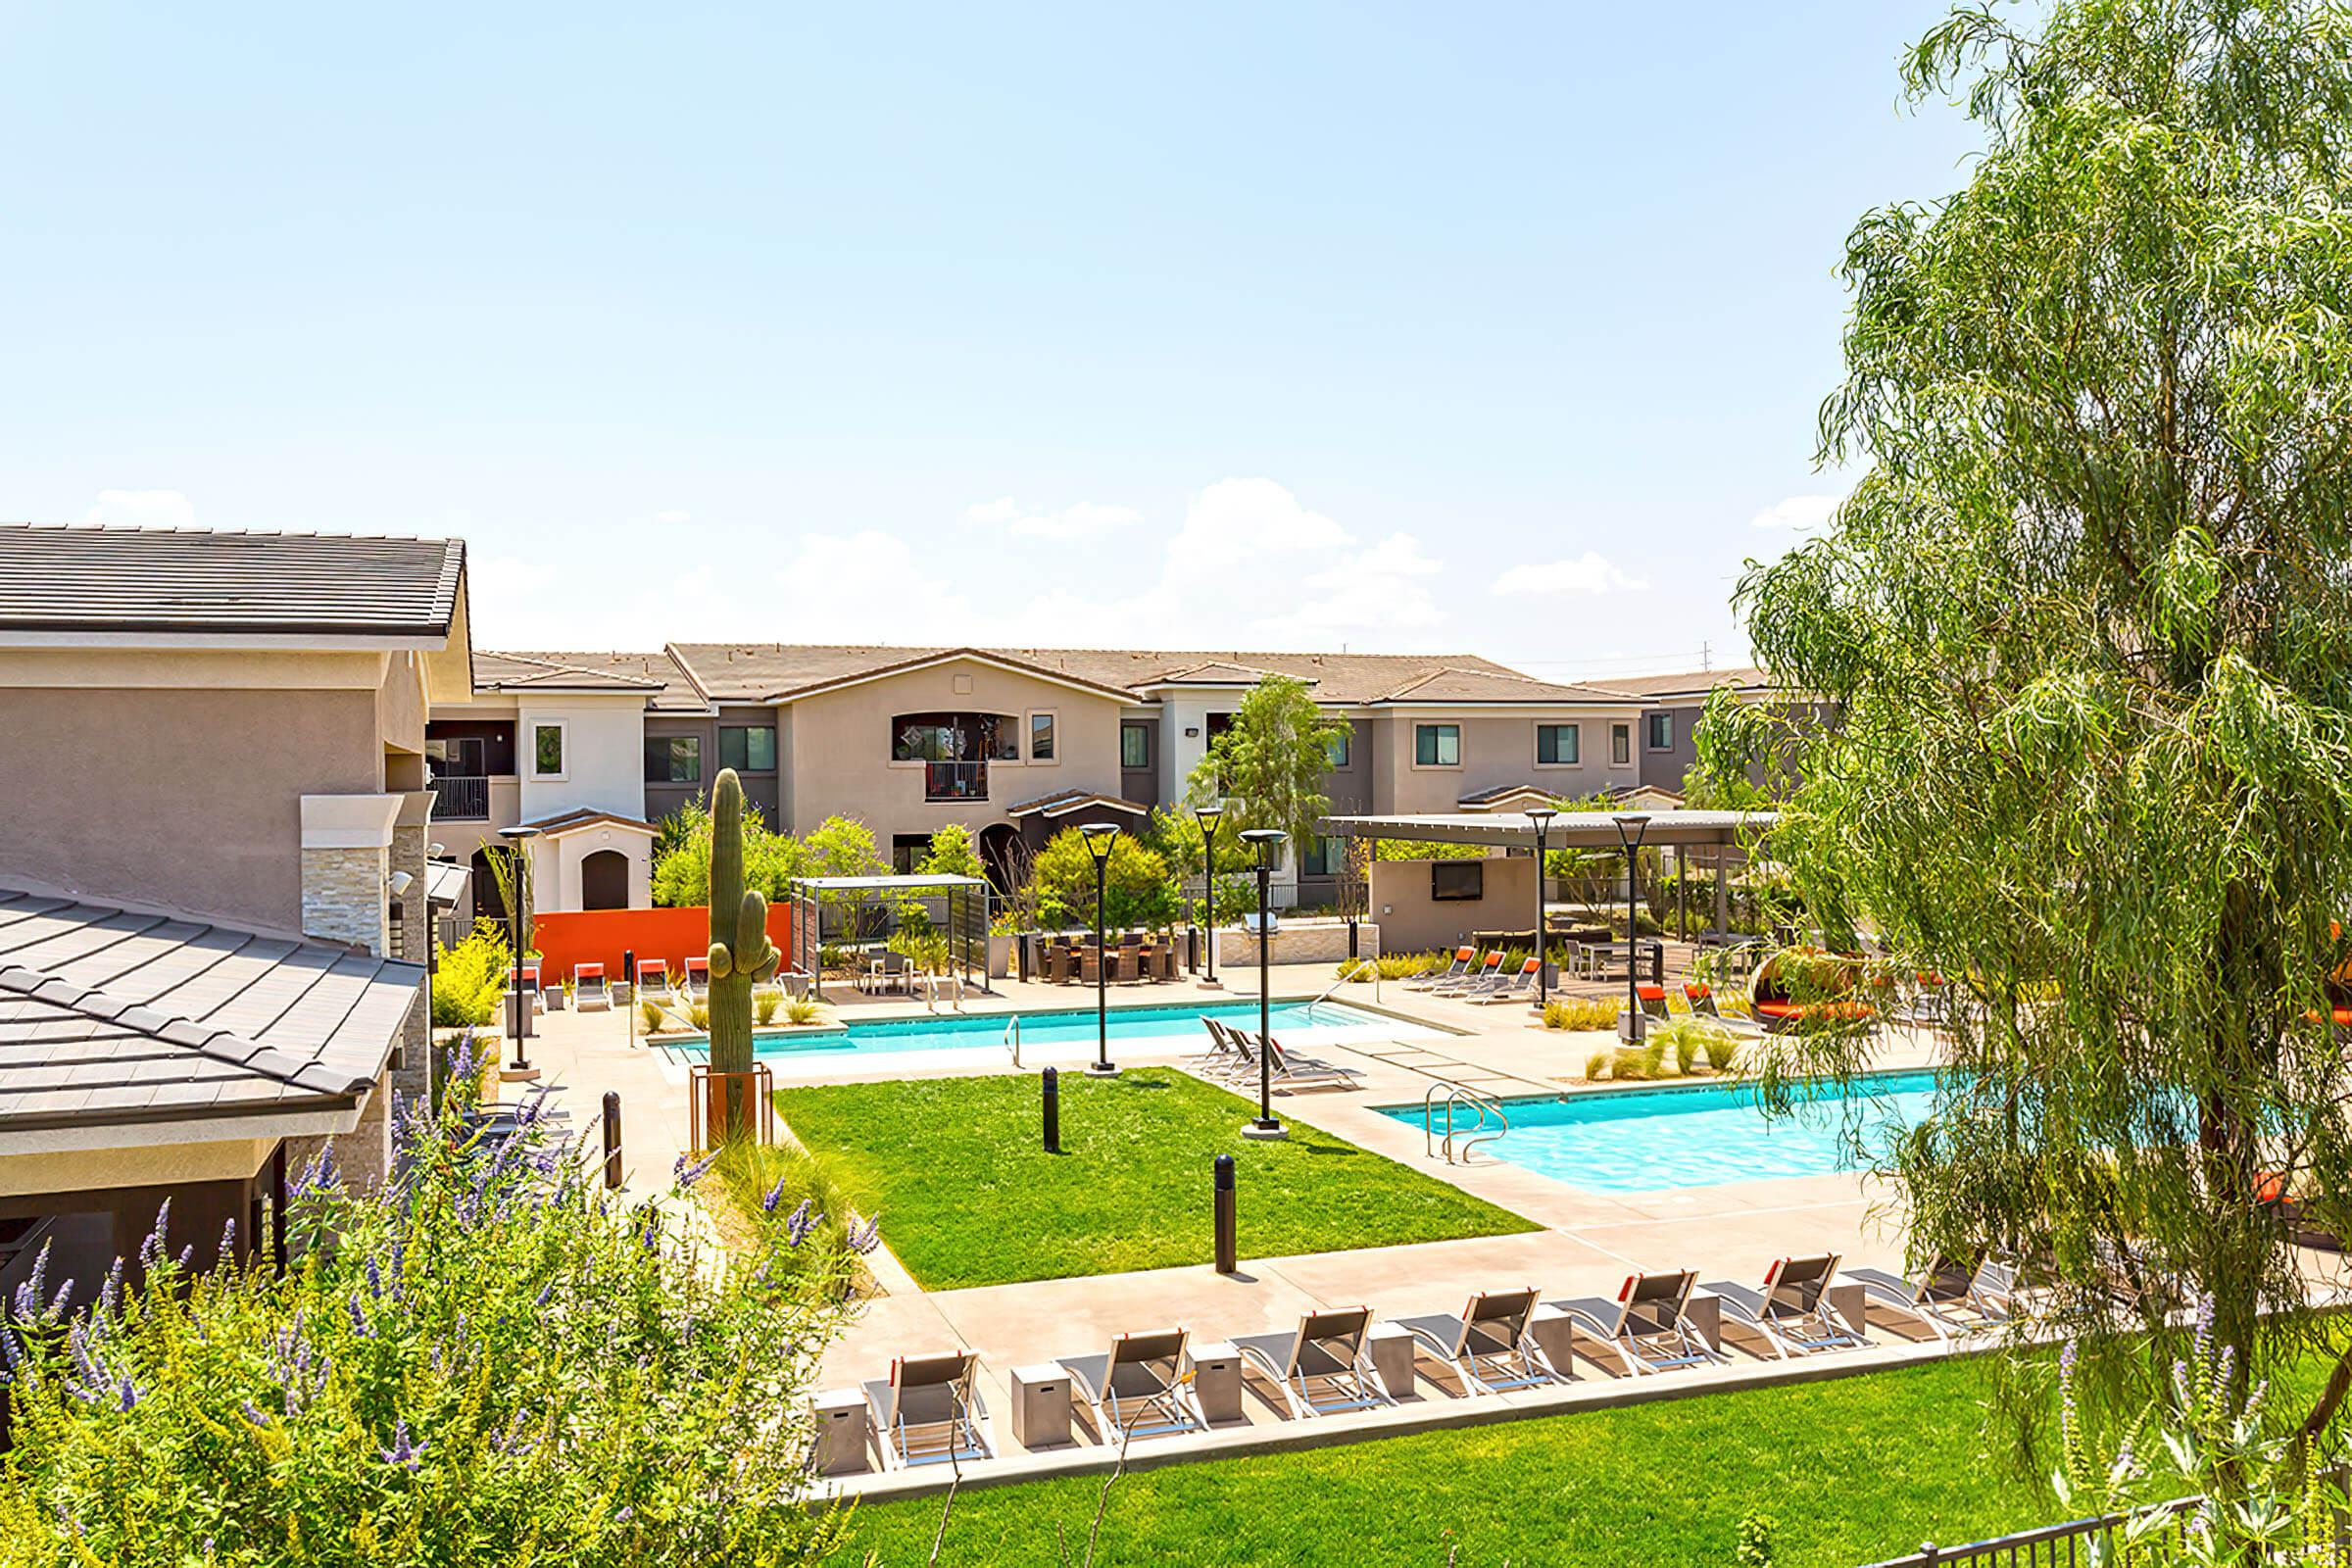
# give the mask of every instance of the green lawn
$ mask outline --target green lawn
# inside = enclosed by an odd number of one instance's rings
[[[1242,1255],[1260,1257],[1528,1231],[1534,1224],[1448,1185],[1293,1120],[1288,1141],[1260,1144],[1240,1137],[1250,1103],[1179,1071],[1145,1067],[1105,1081],[1061,1075],[1061,1155],[1041,1152],[1039,1080],[1029,1075],[798,1088],[776,1094],[778,1114],[864,1212],[879,1214],[887,1245],[928,1290],[1210,1262],[1211,1163],[1220,1152],[1237,1159]]]
[[[1757,1389],[1305,1450],[1132,1471],[1113,1489],[1096,1563],[1393,1565],[1467,1568],[1573,1564],[1580,1568],[1727,1568],[1739,1519],[1754,1511],[1775,1518],[1780,1568],[1845,1568],[1914,1549],[1925,1539],[1956,1544],[2062,1517],[2034,1488],[1992,1477],[1978,1457],[1982,1366],[1953,1360],[1820,1383]],[[964,1491],[956,1497],[941,1564],[1055,1563],[1056,1526],[1067,1532],[1071,1563],[1080,1559],[1102,1478],[1088,1476]],[[844,1564],[872,1551],[886,1568],[925,1563],[941,1508],[938,1497],[859,1507]]]

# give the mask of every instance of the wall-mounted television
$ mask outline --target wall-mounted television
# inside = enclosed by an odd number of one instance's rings
[[[1434,860],[1431,866],[1432,888],[1431,895],[1433,902],[1478,901],[1483,899],[1484,859]]]

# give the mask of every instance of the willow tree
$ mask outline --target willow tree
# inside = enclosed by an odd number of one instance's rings
[[[1224,824],[1228,831],[1268,828],[1289,833],[1293,845],[1302,849],[1331,806],[1323,787],[1334,758],[1352,732],[1348,720],[1325,711],[1315,702],[1307,681],[1271,673],[1263,677],[1239,703],[1226,729],[1214,739],[1188,781],[1188,798],[1200,802],[1223,798],[1232,802]]]
[[[1761,662],[1836,716],[1802,734],[1785,815],[1765,853],[1788,865],[1826,925],[1858,915],[1901,955],[1970,994],[1936,1114],[1893,1152],[1921,1250],[2007,1245],[2052,1277],[2055,1308],[2120,1378],[2178,1275],[2205,1298],[2241,1377],[2313,1344],[2346,1356],[2345,1331],[2307,1311],[2286,1230],[2260,1198],[2277,1173],[2341,1230],[2352,1218],[2346,1054],[2329,1025],[2328,984],[2352,917],[2352,34],[2344,8],[2307,0],[2055,0],[2036,33],[1984,10],[1957,11],[1905,59],[1913,98],[1961,92],[1987,144],[1956,194],[1867,214],[1847,240],[1846,373],[1821,412],[1821,460],[1867,470],[1829,527],[1776,564],[1751,567],[1739,592]],[[1710,767],[1733,768],[1777,745],[1770,714],[1718,704],[1703,727]],[[1794,1041],[1777,1064],[1854,1072],[1868,1055],[1856,1041]],[[2343,1359],[2325,1396],[2301,1413],[2324,1424],[2346,1387]]]

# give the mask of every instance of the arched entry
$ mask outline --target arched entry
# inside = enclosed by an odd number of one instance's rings
[[[1019,850],[1019,829],[1014,824],[1000,822],[983,828],[977,841],[984,869],[998,896],[1006,898],[1015,890],[1023,860],[1016,858]]]
[[[586,910],[618,909],[629,907],[629,862],[627,857],[615,850],[607,849],[592,852],[583,858],[580,866],[581,907]]]
[[[505,921],[508,915],[497,876],[491,866],[489,850],[485,848],[476,850],[471,858],[471,885],[473,917]]]

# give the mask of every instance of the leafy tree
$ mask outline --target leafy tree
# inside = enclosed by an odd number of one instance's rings
[[[1227,730],[1218,736],[1190,777],[1189,792],[1195,800],[1228,799],[1231,803],[1219,837],[1245,829],[1273,828],[1289,834],[1293,847],[1304,843],[1331,806],[1322,789],[1333,747],[1350,734],[1348,720],[1324,712],[1314,702],[1305,681],[1269,674],[1242,700]]]
[[[1105,870],[1104,927],[1164,927],[1176,918],[1178,897],[1165,859],[1138,837],[1122,832],[1116,839]],[[1031,875],[1042,927],[1092,926],[1095,918],[1096,869],[1093,856],[1077,826],[1056,833],[1037,857]]]
[[[932,836],[919,869],[923,874],[979,878],[985,875],[983,864],[970,831],[960,824],[951,824],[940,829]]]
[[[1847,241],[1846,376],[1822,409],[1822,460],[1869,465],[1829,529],[1741,582],[1760,660],[1838,717],[1789,736],[1783,714],[1717,702],[1700,735],[1714,767],[1740,767],[1792,741],[1798,778],[1764,853],[1790,869],[1814,916],[1834,926],[1867,912],[1895,950],[1966,991],[1936,1113],[1893,1151],[1921,1251],[2008,1246],[2050,1275],[2053,1314],[2084,1333],[2084,1398],[2125,1398],[2146,1378],[2122,1326],[2155,1334],[2155,1365],[2171,1359],[2161,1281],[2178,1274],[2212,1301],[2213,1331],[2240,1382],[2319,1344],[2340,1359],[2307,1425],[2325,1426],[2352,1381],[2352,1335],[2309,1310],[2279,1214],[2262,1200],[2278,1175],[2340,1232],[2352,1218],[2352,1135],[2326,980],[2343,956],[2331,925],[2352,909],[2352,20],[2321,0],[2055,0],[2037,35],[1974,7],[1957,11],[1907,57],[1913,97],[1962,91],[1988,143],[1965,187],[1941,203],[1871,212]],[[1799,1040],[1767,1062],[1767,1088],[1794,1065],[1856,1072],[1866,1060],[1850,1040]]]
[[[768,829],[756,807],[745,806],[743,827],[746,889],[760,891],[772,904],[789,897],[789,884],[795,877],[872,875],[887,868],[870,828],[858,818],[832,815],[800,839]],[[652,879],[654,904],[662,906],[700,906],[708,900],[710,879],[710,822],[707,805],[698,799],[685,804],[662,822]]]

